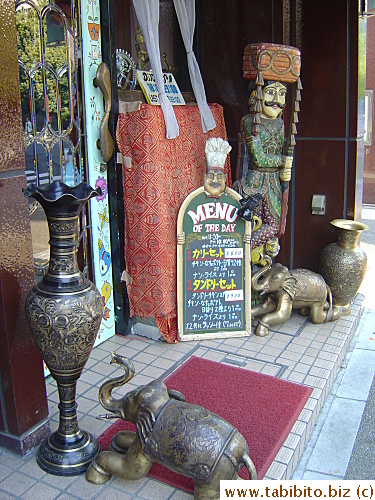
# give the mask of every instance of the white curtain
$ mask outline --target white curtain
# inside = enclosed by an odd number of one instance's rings
[[[195,0],[174,0],[174,4],[178,19],[182,36],[187,54],[187,59],[191,83],[201,115],[203,133],[216,128],[216,123],[207,103],[204,86],[198,64],[193,49],[193,38],[195,27]]]
[[[133,0],[135,10],[143,35],[145,41],[146,47],[159,95],[159,99],[165,120],[166,128],[166,138],[171,139],[178,137],[179,133],[179,129],[173,108],[164,91],[164,83],[160,58],[159,37],[159,0]]]

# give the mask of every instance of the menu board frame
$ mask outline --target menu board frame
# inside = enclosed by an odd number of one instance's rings
[[[239,202],[242,196],[227,186],[220,198],[209,195],[202,186],[188,195],[181,206],[177,221],[177,297],[178,319],[178,341],[183,341],[250,336],[251,332],[251,223],[238,217],[234,220],[235,212],[226,210],[224,200],[228,203],[228,198],[238,210],[241,206]],[[223,236],[222,229],[228,231],[225,235],[225,240],[233,240],[233,247],[226,250],[224,247],[219,253],[211,248],[214,260],[217,254],[220,262],[227,261],[234,264],[233,258],[229,261],[225,256],[230,254],[232,249],[241,257],[235,261],[236,266],[242,260],[240,279],[243,290],[237,289],[242,298],[230,302],[236,310],[231,316],[237,316],[240,307],[241,325],[239,329],[237,325],[232,327],[204,329],[198,332],[195,327],[190,334],[186,327],[187,309],[187,287],[192,288],[192,283],[187,284],[186,278],[190,265],[187,261],[195,261],[185,257],[191,243],[206,240],[208,235],[217,234],[216,242]],[[211,269],[217,272],[216,278],[210,269],[210,284],[214,283],[214,289],[220,282],[220,287],[228,287],[229,291],[222,291],[221,297],[226,293],[231,293],[231,286],[234,295],[237,288],[232,279],[224,280],[216,266]],[[216,314],[216,325],[222,326],[226,307],[220,304],[220,315]],[[195,316],[198,320],[203,315],[198,306]],[[193,227],[193,231],[186,233],[187,227]],[[216,208],[218,203],[221,210],[219,216]],[[189,213],[196,214],[195,220],[191,221],[192,217]],[[238,270],[236,270],[236,284],[239,278]],[[206,260],[197,258],[196,264]],[[204,204],[200,207],[199,202],[203,200]],[[198,255],[198,251],[195,247],[195,255]],[[235,231],[231,222],[235,223]],[[213,217],[206,217],[212,213]],[[203,280],[198,283],[203,285]],[[198,286],[193,284],[193,289]],[[203,277],[199,273],[197,277]],[[215,296],[212,292],[210,297]],[[231,323],[227,320],[226,325]]]

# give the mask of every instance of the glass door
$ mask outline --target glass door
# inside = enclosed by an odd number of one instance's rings
[[[102,196],[91,201],[89,208],[82,212],[79,255],[81,271],[94,281],[103,298],[103,318],[97,343],[105,340],[114,334],[114,316],[112,275],[106,169],[102,156],[96,145],[99,134],[99,129],[104,113],[103,98],[100,90],[95,88],[91,73],[96,71],[101,62],[99,0],[83,0],[80,5],[77,0],[17,0],[15,5],[17,30],[19,67],[27,183],[35,183],[42,186],[58,179],[69,185],[75,185],[83,181],[102,188]],[[40,279],[48,267],[49,256],[48,229],[43,209],[35,202],[30,205],[30,211],[36,279]],[[95,45],[87,41],[81,30],[81,19],[84,18],[83,31],[89,30],[87,18],[91,16],[95,22],[93,29]]]

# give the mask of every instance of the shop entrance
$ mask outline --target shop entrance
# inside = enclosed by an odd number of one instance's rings
[[[109,207],[107,181],[107,167],[100,150],[100,133],[108,104],[103,102],[103,89],[95,79],[102,62],[100,32],[100,0],[90,0],[79,2],[75,0],[17,0],[15,4],[21,101],[27,183],[43,187],[56,180],[72,186],[85,181],[93,187],[101,187],[103,195],[95,199],[83,210],[80,224],[79,269],[95,283],[103,298],[103,318],[97,342],[102,342],[115,333],[115,322],[112,275]],[[36,202],[31,202],[29,208],[32,232],[34,264],[36,279],[40,280],[48,268],[49,256],[48,229],[43,210]]]

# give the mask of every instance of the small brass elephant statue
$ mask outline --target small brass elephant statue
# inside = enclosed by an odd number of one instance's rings
[[[298,309],[302,315],[309,316],[310,321],[317,324],[338,319],[343,313],[332,307],[332,293],[322,276],[306,269],[298,269],[290,270],[286,267],[278,263],[271,266],[269,261],[267,266],[254,273],[252,280],[252,289],[258,292],[262,295],[267,294],[265,302],[252,308],[252,317],[262,316],[254,333],[259,336],[267,336],[269,332],[269,327],[281,324],[289,318],[293,309]]]
[[[116,363],[122,366],[126,374],[104,383],[99,390],[99,400],[102,406],[122,419],[136,424],[138,432],[122,431],[112,438],[111,451],[102,451],[91,463],[86,474],[86,480],[96,484],[102,484],[108,481],[112,474],[127,479],[139,479],[145,476],[155,462],[194,480],[194,499],[218,499],[220,495],[220,479],[238,479],[238,472],[244,464],[249,472],[250,479],[256,479],[256,470],[249,456],[248,446],[243,436],[229,423],[217,415],[197,405],[186,403],[183,395],[177,391],[168,390],[163,381],[154,381],[128,393],[121,399],[115,399],[111,394],[113,389],[126,383],[134,377],[134,367],[130,360],[112,353],[111,363]]]

